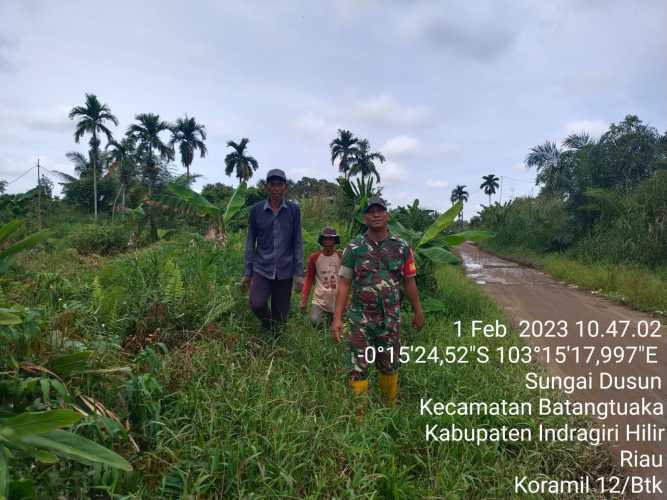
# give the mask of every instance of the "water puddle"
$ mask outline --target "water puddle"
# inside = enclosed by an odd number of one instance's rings
[[[522,281],[520,278],[523,270],[515,263],[503,260],[493,256],[483,255],[476,251],[470,251],[463,246],[459,247],[459,253],[467,276],[480,285],[491,284],[495,284],[508,285],[517,284]]]

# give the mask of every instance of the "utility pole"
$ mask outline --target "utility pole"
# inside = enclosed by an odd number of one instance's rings
[[[40,161],[38,156],[37,165],[37,178],[38,200],[38,223],[40,230],[42,227],[42,222],[41,199],[41,182]]]
[[[499,194],[500,202],[498,203],[502,204],[502,192],[503,180],[503,176],[501,176],[500,179],[500,192]]]

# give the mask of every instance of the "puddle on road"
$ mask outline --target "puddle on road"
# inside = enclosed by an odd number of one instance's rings
[[[467,276],[474,280],[478,284],[482,285],[487,284],[495,284],[508,285],[517,284],[524,280],[520,279],[524,271],[516,263],[505,261],[496,257],[470,253],[464,248],[460,248],[459,252]]]

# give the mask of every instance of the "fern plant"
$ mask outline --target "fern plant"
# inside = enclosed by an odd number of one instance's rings
[[[164,267],[161,271],[160,278],[160,292],[163,302],[167,304],[175,304],[179,302],[184,295],[184,284],[181,270],[173,259],[168,259]]]

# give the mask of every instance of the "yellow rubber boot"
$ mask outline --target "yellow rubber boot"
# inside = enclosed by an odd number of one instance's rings
[[[351,379],[350,384],[354,395],[357,400],[357,407],[356,412],[358,420],[364,415],[367,407],[368,401],[367,395],[369,386],[368,379],[361,380],[357,380]]]
[[[398,373],[384,374],[386,373],[379,373],[379,385],[384,398],[385,402],[387,406],[391,407],[395,406],[397,398],[398,386]]]

